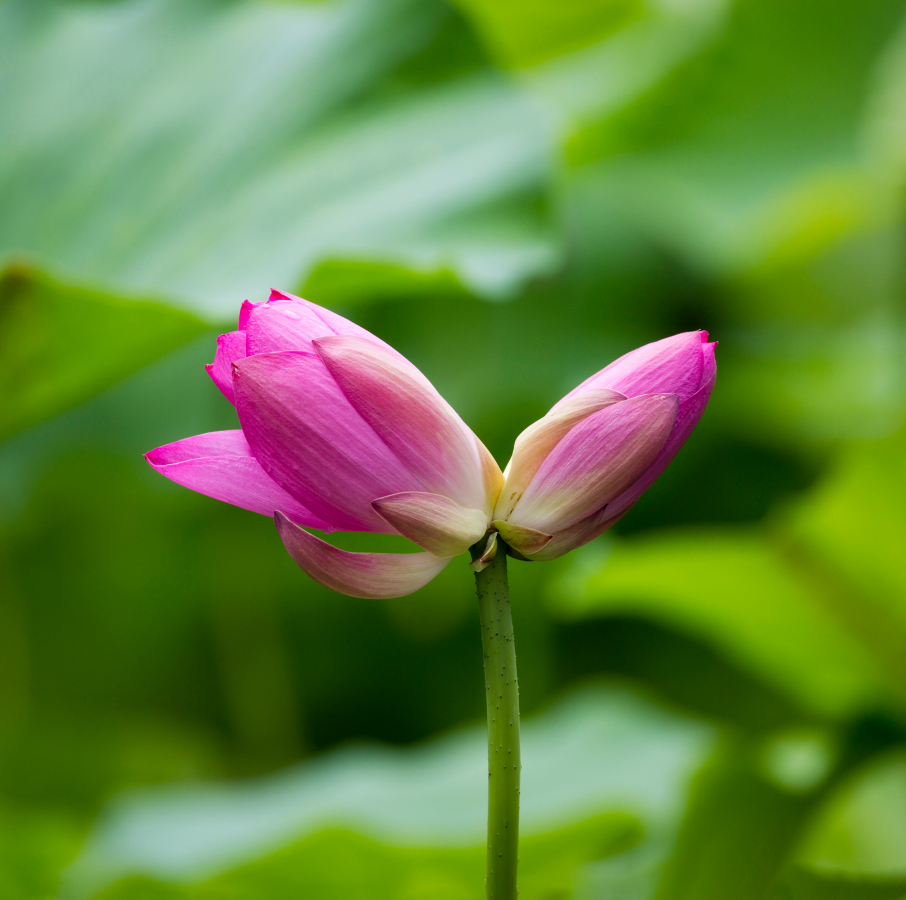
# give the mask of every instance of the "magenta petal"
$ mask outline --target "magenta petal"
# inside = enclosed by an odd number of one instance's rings
[[[583,546],[600,535],[611,527],[628,512],[631,507],[627,507],[618,515],[610,516],[607,509],[597,511],[585,519],[561,531],[557,532],[547,544],[537,552],[531,554],[531,561],[546,561],[555,559],[579,547]]]
[[[205,366],[206,370],[219,389],[230,402],[234,404],[234,398],[232,384],[232,369],[233,361],[246,357],[246,333],[241,330],[220,335],[217,340],[217,347],[214,362]]]
[[[507,467],[505,484],[494,511],[494,519],[506,520],[543,461],[563,437],[580,421],[603,408],[626,399],[625,395],[615,391],[590,389],[562,400],[545,416],[531,425],[517,437],[511,459]]]
[[[682,400],[699,391],[703,378],[703,344],[707,339],[707,332],[694,331],[679,334],[643,346],[624,355],[588,379],[566,397],[591,389],[609,389],[619,391],[629,397],[654,393],[676,393]]]
[[[340,529],[355,531],[393,532],[392,527],[371,508],[372,499],[422,487],[352,406],[319,357],[301,351],[252,355],[236,363],[233,381],[237,410],[243,429],[256,458],[271,477],[302,504]]]
[[[703,346],[704,368],[701,388],[697,392],[680,403],[673,428],[663,448],[651,465],[640,478],[625,491],[611,501],[607,511],[608,516],[620,516],[632,506],[663,472],[689,437],[701,418],[714,386],[716,374],[715,343],[710,343]]]
[[[392,350],[394,354],[398,353],[387,344],[365,329],[351,321],[321,306],[286,292],[272,290],[269,302],[289,301],[304,305],[312,310],[322,321],[332,334],[357,336],[373,342]]]
[[[263,305],[266,301],[254,303],[248,300],[244,300],[241,306],[237,326],[238,330],[245,330],[247,326],[248,320],[253,310]]]
[[[270,516],[279,508],[299,524],[332,532],[333,527],[312,513],[288,494],[268,476],[254,457],[241,431],[235,430],[198,435],[157,448],[146,454],[145,458],[155,470],[176,483],[202,494],[254,512]]]
[[[315,581],[337,592],[366,599],[387,599],[411,594],[432,580],[449,562],[450,558],[439,558],[427,552],[407,554],[357,553],[343,551],[328,544],[300,528],[278,511],[274,516],[276,526],[287,550],[295,562]]]
[[[312,341],[317,338],[335,334],[317,314],[313,306],[302,302],[273,299],[251,311],[247,322],[248,342],[248,355],[295,350],[313,352]]]
[[[677,415],[678,399],[675,394],[649,394],[632,398],[609,406],[583,420],[568,433],[545,459],[508,518],[510,522],[552,535],[580,521],[603,507],[633,484],[655,460],[670,436]]]
[[[464,508],[485,510],[487,503],[482,465],[477,442],[472,432],[418,369],[399,355],[358,337],[344,335],[318,339],[315,343],[316,350],[351,404],[394,454],[419,481],[421,491],[446,496]]]

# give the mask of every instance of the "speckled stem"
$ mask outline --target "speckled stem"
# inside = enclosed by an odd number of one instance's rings
[[[505,543],[498,539],[497,554],[484,570],[476,574],[484,660],[488,725],[489,784],[486,900],[517,900],[519,791],[521,769],[520,752],[518,689],[515,648],[507,579],[507,556]]]

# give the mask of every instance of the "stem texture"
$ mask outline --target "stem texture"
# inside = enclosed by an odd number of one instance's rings
[[[476,574],[482,638],[487,702],[489,777],[486,900],[517,900],[519,792],[521,767],[520,752],[518,689],[515,648],[507,579],[506,545],[498,537],[497,554],[484,570]]]

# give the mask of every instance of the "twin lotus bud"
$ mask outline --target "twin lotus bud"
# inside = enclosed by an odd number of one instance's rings
[[[518,437],[511,460],[503,474],[487,449],[416,367],[383,341],[338,315],[292,295],[274,291],[267,302],[242,304],[237,331],[219,337],[215,360],[206,370],[237,411],[242,429],[194,436],[153,450],[145,457],[157,471],[183,486],[246,509],[272,516],[290,556],[316,581],[342,593],[365,598],[388,598],[411,593],[427,583],[458,555],[477,544],[472,566],[480,570],[495,554],[499,534],[515,556],[528,560],[550,560],[589,542],[624,515],[665,468],[696,425],[709,398],[715,378],[714,346],[703,331],[680,334],[630,352],[588,379]],[[331,546],[305,529],[377,532],[405,535],[423,550],[404,554],[350,553]]]

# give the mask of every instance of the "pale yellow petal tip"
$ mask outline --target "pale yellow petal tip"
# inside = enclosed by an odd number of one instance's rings
[[[529,556],[542,550],[552,539],[552,535],[505,521],[497,520],[491,524],[496,528],[508,545],[520,553]]]
[[[497,533],[495,532],[489,535],[482,554],[470,563],[470,567],[476,572],[481,572],[495,558],[497,551]]]

